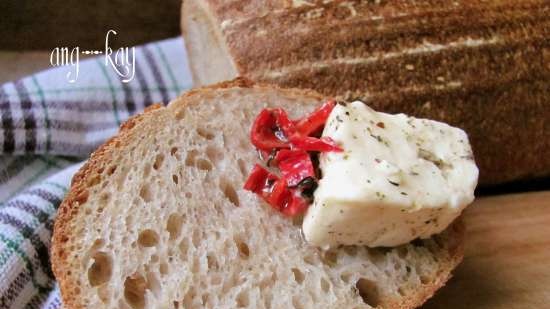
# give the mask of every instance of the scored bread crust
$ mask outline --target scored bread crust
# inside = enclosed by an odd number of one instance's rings
[[[421,118],[439,120],[464,129],[469,135],[480,170],[480,184],[487,185],[550,175],[550,130],[545,129],[546,120],[550,117],[548,80],[550,76],[550,47],[548,39],[550,26],[550,3],[544,0],[462,1],[445,0],[397,1],[235,0],[184,0],[182,8],[182,30],[195,85],[204,85],[240,75],[259,81],[290,87],[314,89],[328,96],[337,96],[347,101],[361,99],[377,110],[393,113],[401,112]]]
[[[76,217],[86,215],[82,213],[80,206],[86,202],[89,196],[88,187],[96,185],[100,181],[99,176],[109,165],[113,153],[123,150],[130,136],[136,133],[134,128],[140,123],[154,121],[158,113],[163,113],[167,110],[158,103],[145,109],[143,113],[132,117],[122,124],[119,133],[97,149],[86,163],[73,177],[69,191],[67,195],[59,208],[54,227],[51,252],[52,268],[60,287],[64,308],[69,309],[75,309],[88,308],[81,298],[82,286],[78,280],[79,274],[69,267],[71,252],[76,250],[72,241],[75,234],[74,228],[71,224]],[[464,227],[459,218],[443,233],[434,237],[436,243],[444,248],[445,252],[436,253],[446,257],[440,263],[438,272],[435,278],[429,278],[430,283],[419,286],[403,287],[404,291],[411,288],[417,289],[411,293],[407,293],[405,297],[388,297],[380,300],[378,308],[391,309],[408,309],[415,308],[421,305],[446,283],[451,276],[451,271],[461,262],[463,255]],[[189,91],[170,104],[180,104],[182,109],[191,104],[197,104],[197,97],[213,92],[236,88],[246,89],[253,88],[261,91],[275,89],[289,96],[322,100],[323,96],[313,91],[294,89],[281,89],[273,86],[257,84],[243,78],[238,78],[230,81]]]

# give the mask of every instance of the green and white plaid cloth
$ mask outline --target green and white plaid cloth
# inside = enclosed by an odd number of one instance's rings
[[[69,83],[67,77],[68,67],[58,67],[0,86],[0,308],[59,308],[61,304],[59,293],[49,264],[49,253],[53,224],[57,209],[68,189],[72,176],[95,148],[116,133],[121,122],[153,103],[160,102],[167,103],[192,85],[187,60],[181,37],[136,47],[135,77],[130,82],[124,83],[112,67],[105,65],[104,56],[88,59],[80,62],[79,75],[75,83]]]

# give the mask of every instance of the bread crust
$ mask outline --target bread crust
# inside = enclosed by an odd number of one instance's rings
[[[157,113],[164,113],[167,109],[160,104],[155,104],[145,109],[141,114],[132,117],[122,124],[117,135],[107,141],[91,154],[90,158],[73,177],[69,191],[59,208],[55,222],[52,240],[51,259],[53,272],[59,284],[64,308],[69,309],[84,309],[86,305],[82,303],[79,295],[80,289],[75,276],[66,266],[70,263],[68,253],[74,249],[70,247],[70,239],[74,235],[71,224],[74,219],[79,215],[80,205],[86,202],[88,195],[87,187],[98,181],[96,177],[108,166],[112,158],[113,153],[123,149],[129,137],[136,132],[138,124],[147,121],[154,121]],[[458,219],[454,224],[443,233],[437,236],[446,249],[448,256],[441,264],[439,276],[433,281],[403,298],[388,299],[380,304],[380,308],[389,309],[407,309],[419,307],[450,279],[452,270],[460,263],[463,257],[464,227]],[[233,88],[254,88],[281,91],[290,96],[322,100],[325,97],[314,91],[299,89],[282,89],[275,86],[255,83],[245,78],[238,78],[233,80],[188,91],[170,104],[180,104],[182,108],[190,104],[197,104],[192,100],[195,96]]]
[[[227,51],[239,74],[255,80],[291,87],[315,89],[325,95],[338,97],[345,100],[361,99],[377,110],[393,113],[402,112],[418,117],[439,120],[465,129],[469,134],[480,170],[480,184],[487,185],[550,175],[550,130],[545,129],[546,119],[550,119],[550,90],[547,82],[550,78],[550,46],[547,39],[550,34],[550,3],[544,0],[462,1],[441,0],[409,1],[309,1],[207,0],[210,13],[217,17],[217,31],[222,31]],[[200,59],[202,55],[190,55],[191,64]],[[193,74],[201,81],[201,70],[194,69]],[[187,33],[185,20],[182,21],[183,34]]]

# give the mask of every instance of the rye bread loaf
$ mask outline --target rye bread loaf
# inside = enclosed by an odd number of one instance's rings
[[[480,183],[486,185],[550,175],[550,0],[510,0],[488,1],[462,0],[378,1],[250,0],[183,0],[182,27],[194,80],[197,86],[232,78],[239,75],[288,87],[310,88],[330,96],[338,96],[346,100],[358,98],[380,111],[401,112],[423,118],[439,120],[465,129],[469,134],[480,170]]]
[[[394,248],[369,249],[365,247],[348,246],[326,251],[310,246],[303,240],[300,224],[282,216],[241,187],[257,157],[249,141],[248,129],[261,108],[268,106],[285,107],[293,117],[309,112],[325,99],[310,91],[258,86],[240,79],[188,92],[165,107],[156,106],[122,124],[120,132],[96,151],[73,179],[70,191],[61,206],[55,223],[52,251],[52,263],[66,309],[97,308],[139,309],[144,308],[213,308],[220,309],[243,308],[335,308],[413,308],[419,306],[447,281],[453,268],[461,261],[463,254],[463,229],[457,222],[440,235]]]

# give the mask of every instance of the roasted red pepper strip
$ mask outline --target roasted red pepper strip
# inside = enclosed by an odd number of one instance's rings
[[[260,195],[263,189],[264,190],[266,186],[266,182],[271,174],[260,165],[256,164],[253,168],[248,178],[243,187],[246,190],[251,191]]]
[[[287,138],[288,137],[294,135],[296,132],[296,128],[294,122],[291,121],[288,117],[288,115],[285,110],[281,109],[282,108],[278,108],[273,110],[273,114],[276,120],[276,122],[278,126]]]
[[[311,177],[315,178],[315,174],[312,161],[309,155],[306,151],[302,150],[295,150],[281,149],[275,157],[275,162],[280,170],[282,177],[286,179],[289,186],[295,186],[303,180],[304,178]]]
[[[306,117],[303,118],[295,122],[296,130],[300,135],[304,136],[308,136],[316,132],[324,126],[329,116],[336,104],[335,100],[330,100],[325,103],[319,108]]]
[[[307,210],[308,204],[301,194],[304,189],[300,183],[307,178],[315,183],[315,173],[309,152],[313,151],[318,152],[343,151],[334,141],[327,137],[319,138],[309,136],[319,131],[323,126],[336,103],[332,101],[328,101],[308,116],[296,121],[290,120],[286,111],[280,108],[270,110],[265,108],[258,116],[253,123],[250,135],[252,143],[259,151],[263,160],[267,160],[268,166],[273,166],[269,163],[274,162],[281,172],[281,178],[271,173],[260,165],[255,165],[245,184],[244,188],[257,194],[274,208],[288,216],[293,216]]]
[[[268,194],[264,195],[265,200],[272,206],[277,210],[281,210],[286,202],[286,201],[290,195],[290,192],[287,183],[285,179],[278,179],[274,184],[271,190]]]
[[[275,209],[288,216],[293,216],[304,211],[307,207],[307,203],[301,197],[297,195],[297,190],[289,188],[287,180],[284,178],[279,178],[265,169],[261,165],[256,164],[251,172],[249,177],[244,185],[244,189],[254,192],[260,196]]]
[[[257,117],[254,122],[252,126],[250,136],[252,143],[257,149],[261,150],[270,151],[275,148],[289,148],[288,142],[284,141],[277,137],[275,133],[278,129],[275,115],[271,111],[264,109]]]
[[[281,210],[284,215],[291,217],[304,212],[307,208],[308,207],[308,203],[302,198],[298,196],[294,195],[295,193],[291,196],[291,198],[290,202],[285,205],[282,210]]]
[[[303,150],[307,151],[328,152],[342,152],[343,150],[329,137],[316,138],[307,136],[301,136],[295,135],[290,138],[291,143],[294,148]]]

